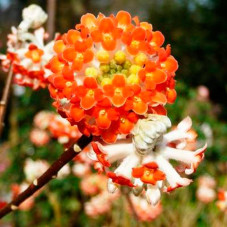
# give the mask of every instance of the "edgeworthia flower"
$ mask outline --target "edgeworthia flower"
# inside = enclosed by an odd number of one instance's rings
[[[47,66],[53,73],[48,79],[50,83],[48,87],[51,95],[54,100],[54,106],[62,117],[67,119],[73,125],[77,125],[81,133],[87,136],[93,135],[94,141],[92,145],[94,151],[90,151],[89,155],[95,162],[94,166],[99,172],[106,171],[108,178],[108,191],[115,192],[119,185],[126,185],[132,188],[137,196],[145,189],[147,200],[154,205],[159,201],[162,191],[171,191],[178,187],[190,185],[191,180],[181,176],[178,172],[183,171],[187,174],[193,173],[202,159],[206,147],[193,151],[185,149],[188,142],[194,140],[195,133],[191,131],[191,121],[188,117],[171,132],[167,133],[167,129],[172,125],[166,114],[165,105],[173,103],[176,99],[175,82],[175,73],[178,68],[178,63],[172,55],[170,45],[163,47],[164,37],[160,31],[154,31],[152,25],[146,22],[140,22],[137,16],[133,18],[128,12],[121,11],[114,15],[106,16],[100,13],[97,17],[91,14],[82,15],[80,23],[63,35],[55,42],[54,47],[55,54]],[[175,167],[171,164],[171,160],[179,161],[180,165]]]
[[[21,31],[28,31],[29,28],[35,29],[43,25],[46,21],[48,17],[46,13],[44,12],[40,6],[33,4],[27,7],[28,8],[23,9],[22,14],[22,15],[23,20],[22,21],[18,27]]]
[[[204,153],[206,149],[206,145],[202,148],[195,150],[196,151],[184,150],[183,146],[179,149],[177,146],[188,139],[192,136],[190,131],[191,127],[191,119],[188,117],[178,124],[177,128],[169,132],[166,131],[172,124],[167,116],[160,115],[148,114],[146,119],[140,119],[135,126],[132,132],[132,137],[126,139],[122,139],[117,143],[109,145],[104,143],[94,142],[92,144],[94,152],[90,150],[89,157],[97,162],[99,167],[99,171],[105,171],[109,177],[108,186],[109,191],[113,192],[121,185],[126,185],[132,188],[135,195],[139,195],[144,189],[146,192],[146,197],[148,202],[154,205],[157,204],[161,196],[161,191],[169,192],[177,188],[189,185],[193,181],[181,176],[179,172],[184,172],[186,175],[191,174],[195,171],[201,161],[204,157]],[[180,165],[175,167],[171,164],[171,160],[177,161]]]
[[[34,89],[42,88],[46,87],[48,77],[51,73],[45,66],[53,55],[53,46],[54,42],[52,41],[46,44],[44,40],[48,37],[43,27],[41,27],[47,18],[46,14],[39,6],[35,5],[31,5],[23,10],[23,20],[17,28],[12,27],[12,33],[8,35],[7,50],[7,55],[0,55],[0,58],[3,70],[8,71],[11,63],[13,64],[14,79],[14,83],[24,86],[28,86]]]

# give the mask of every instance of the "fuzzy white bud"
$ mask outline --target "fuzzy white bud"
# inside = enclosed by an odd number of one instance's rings
[[[23,10],[22,15],[23,21],[20,23],[19,28],[19,29],[23,31],[27,31],[30,27],[31,28],[35,29],[39,27],[46,22],[46,21],[48,17],[47,15],[40,6],[33,4]]]

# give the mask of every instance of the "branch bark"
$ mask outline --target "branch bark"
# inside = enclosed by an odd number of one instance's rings
[[[33,181],[33,182],[25,191],[21,193],[14,199],[0,210],[0,219],[6,215],[14,210],[18,209],[19,205],[31,196],[37,191],[45,185],[51,180],[56,177],[59,170],[66,164],[70,161],[84,149],[92,140],[92,136],[88,137],[82,135],[75,145],[72,146],[63,153],[50,167],[44,174],[37,179]]]
[[[47,10],[48,16],[47,27],[47,31],[49,35],[49,36],[48,40],[52,40],[54,38],[55,26],[55,22],[56,6],[56,0],[48,0],[47,3]]]
[[[11,63],[9,70],[8,75],[4,89],[2,96],[2,98],[0,102],[0,138],[3,130],[4,124],[5,110],[6,112],[6,110],[8,99],[13,76],[13,64]]]

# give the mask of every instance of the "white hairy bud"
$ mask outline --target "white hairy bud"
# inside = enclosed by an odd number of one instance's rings
[[[46,22],[48,16],[47,15],[40,6],[33,4],[23,10],[22,15],[23,21],[20,23],[19,28],[19,29],[23,31],[27,31],[30,28],[35,29],[39,27]]]
[[[171,122],[167,116],[151,114],[149,114],[146,119],[140,119],[137,123],[132,132],[133,136],[133,141],[135,146],[137,150],[140,155],[144,155],[152,151],[157,144],[159,140],[161,140],[163,135],[171,125]]]

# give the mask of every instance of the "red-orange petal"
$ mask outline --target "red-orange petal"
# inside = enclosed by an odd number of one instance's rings
[[[172,73],[176,72],[176,71],[178,68],[178,63],[174,57],[173,56],[169,56],[171,57],[168,57],[166,61],[163,63],[164,67],[168,72]]]
[[[65,65],[62,70],[62,73],[63,77],[67,80],[73,81],[74,79],[74,72],[73,71],[69,66]]]
[[[75,122],[77,122],[81,121],[84,117],[84,110],[78,107],[74,106],[73,105],[70,109],[70,115]]]
[[[152,97],[152,102],[155,102],[161,104],[166,104],[167,100],[166,96],[162,93],[160,92],[155,92],[155,93]]]
[[[64,66],[64,64],[63,64],[59,61],[57,56],[54,56],[50,61],[49,63],[51,71],[54,73],[57,73],[61,71]]]
[[[70,29],[67,33],[67,40],[69,44],[74,44],[76,41],[81,40],[80,32],[76,30],[72,29]]]
[[[97,88],[98,85],[96,79],[93,77],[85,77],[84,81],[84,85],[86,88],[93,89]]]
[[[155,31],[157,32],[152,32],[152,39],[151,43],[152,47],[153,45],[157,45],[159,47],[163,44],[165,39],[163,35],[160,31]]]
[[[126,100],[126,98],[125,98],[121,95],[114,95],[112,98],[112,102],[114,106],[119,107],[123,106]]]
[[[122,26],[126,26],[130,24],[131,22],[131,16],[128,12],[124,11],[119,11],[116,16],[118,23],[118,25]]]
[[[135,178],[139,178],[143,175],[144,171],[144,167],[142,166],[140,167],[132,168],[132,176]]]
[[[77,54],[74,48],[73,47],[70,47],[66,48],[63,52],[63,58],[68,61],[72,62],[76,57]]]
[[[92,50],[89,49],[85,51],[83,55],[84,59],[84,63],[88,63],[88,62],[92,61],[92,60],[94,56],[94,54]]]
[[[114,75],[112,82],[112,84],[116,87],[124,87],[126,83],[126,81],[124,75],[119,74],[115,74],[117,75]]]
[[[65,44],[64,44],[63,40],[57,40],[54,44],[54,48],[53,46],[54,51],[58,54],[58,53],[62,53],[65,48]]]
[[[60,75],[56,76],[55,76],[53,80],[53,83],[55,87],[56,88],[61,90],[62,89],[65,87],[66,80]]]
[[[104,39],[102,42],[102,46],[105,50],[110,51],[114,50],[116,46],[116,40],[112,39]]]
[[[107,114],[107,113],[103,114],[99,114],[99,116],[100,117],[96,118],[96,122],[99,128],[104,129],[108,129],[110,127],[111,123],[110,119],[108,119]]]
[[[91,109],[96,103],[96,99],[95,101],[94,96],[86,95],[85,96],[81,98],[81,100],[80,104],[82,108],[86,110]]]
[[[134,40],[143,41],[145,39],[146,35],[146,33],[144,29],[140,27],[139,27],[135,29],[132,34],[132,39]]]
[[[145,103],[141,101],[139,102],[133,102],[133,111],[139,115],[142,115],[146,113],[148,109],[148,105]]]
[[[88,13],[84,15],[81,17],[81,24],[88,28],[89,29],[93,29],[91,28],[96,27],[97,21],[96,17],[92,14],[90,13]]]
[[[150,169],[157,169],[158,167],[157,163],[155,162],[151,162],[144,164],[144,166]]]
[[[125,134],[129,134],[133,128],[134,126],[134,124],[127,119],[123,118],[120,119],[119,131],[120,133]]]
[[[167,99],[168,103],[172,104],[173,103],[175,102],[177,95],[177,93],[175,89],[168,89],[167,92]]]
[[[101,19],[99,26],[99,30],[104,33],[109,33],[113,31],[114,27],[113,21],[109,18],[105,18]]]

